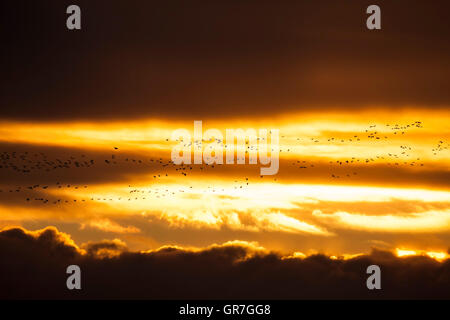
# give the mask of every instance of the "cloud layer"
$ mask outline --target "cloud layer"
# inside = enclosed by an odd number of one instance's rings
[[[33,4],[23,1],[7,1],[1,11],[9,13],[4,18],[4,52],[9,62],[3,66],[1,81],[2,99],[1,118],[36,119],[99,119],[157,117],[170,118],[249,115],[268,115],[279,112],[307,110],[356,109],[383,106],[395,111],[400,106],[420,105],[424,107],[447,108],[450,98],[446,85],[450,81],[447,61],[449,52],[447,13],[449,8],[448,1],[377,1],[382,9],[382,31],[370,33],[365,26],[366,9],[373,2],[356,0],[341,2],[330,1],[310,2],[232,1],[217,3],[195,0],[188,3],[180,1],[158,4],[129,1],[125,4],[105,1],[77,1],[82,10],[82,31],[69,32],[65,27],[67,1],[42,1]]]
[[[280,299],[341,298],[371,299],[450,298],[450,260],[439,262],[424,256],[399,258],[388,252],[374,249],[370,255],[362,255],[348,259],[336,259],[319,254],[306,257],[300,254],[288,257],[262,248],[253,243],[235,241],[199,249],[191,249],[167,246],[147,252],[132,252],[127,250],[125,244],[118,240],[86,244],[80,248],[65,234],[52,227],[33,232],[18,228],[6,229],[0,232],[0,298],[5,299],[30,298],[35,299],[59,298],[68,299],[141,298],[150,299],[239,299],[243,298],[260,299]],[[66,277],[65,270],[70,263],[80,265],[82,272],[82,291],[70,291],[65,288]],[[382,291],[369,291],[366,287],[366,267],[372,264],[380,265],[382,272]]]

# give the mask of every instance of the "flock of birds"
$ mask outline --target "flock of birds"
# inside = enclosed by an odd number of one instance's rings
[[[60,174],[59,170],[89,169],[94,170],[100,166],[114,167],[118,165],[150,167],[157,173],[152,173],[153,179],[157,180],[176,175],[187,177],[195,172],[200,173],[213,169],[221,165],[191,165],[187,164],[175,165],[172,161],[161,158],[133,158],[122,156],[119,147],[114,146],[110,157],[101,160],[84,155],[52,158],[41,152],[36,153],[28,152],[0,152],[0,173],[10,170],[18,174],[42,174],[53,172],[58,176],[62,177],[65,173]],[[167,188],[158,188],[156,182],[151,188],[143,189],[136,188],[129,185],[128,196],[112,197],[87,196],[83,198],[71,199],[56,195],[52,196],[50,190],[63,189],[64,193],[84,190],[88,191],[89,184],[77,185],[56,181],[50,184],[36,184],[11,188],[0,187],[0,194],[22,193],[27,202],[36,201],[55,204],[84,202],[91,201],[122,201],[145,200],[152,197],[159,198],[166,198],[176,194],[192,191],[192,186],[175,190]],[[397,153],[390,152],[365,158],[354,157],[329,161],[326,165],[331,170],[330,179],[352,178],[358,175],[357,169],[359,165],[377,164],[381,163],[391,166],[423,167],[424,165],[420,158],[413,155],[414,151],[412,147],[407,145],[400,145]],[[280,149],[280,153],[296,153],[295,146],[291,146],[294,140],[304,146],[309,144],[332,143],[357,143],[366,138],[370,140],[384,140],[389,139],[386,128],[391,130],[393,135],[403,135],[413,128],[422,128],[422,124],[419,120],[402,126],[386,124],[384,130],[377,130],[377,125],[371,125],[362,134],[344,138],[330,137],[325,140],[310,138],[303,143],[304,138],[296,138],[281,136],[290,147]],[[295,160],[288,165],[302,170],[316,168],[325,164],[303,160]],[[231,187],[236,190],[246,189],[251,181],[249,176],[242,179],[235,180]],[[450,144],[439,140],[436,145],[431,151],[434,156],[450,149]],[[226,189],[209,186],[204,191],[218,194]],[[246,143],[246,155],[255,150],[256,146]],[[257,179],[277,181],[276,176],[261,176]],[[222,141],[218,140],[216,142],[225,148],[229,147]],[[191,141],[185,145],[191,147]]]

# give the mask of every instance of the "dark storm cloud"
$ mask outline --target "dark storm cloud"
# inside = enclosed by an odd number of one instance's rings
[[[159,117],[194,117],[260,115],[286,111],[325,110],[332,108],[354,109],[374,105],[384,105],[391,108],[408,105],[442,108],[448,107],[450,99],[447,85],[450,81],[448,61],[449,49],[448,1],[376,1],[382,10],[382,31],[368,31],[365,26],[366,8],[373,2],[360,0],[344,1],[217,1],[161,2],[135,1],[7,1],[1,3],[3,37],[0,112],[0,118],[39,119],[92,119]],[[65,26],[65,7],[74,3],[80,5],[82,12],[82,31],[68,31]]]
[[[0,232],[0,297],[4,299],[25,298],[148,298],[156,299],[173,298],[233,298],[270,298],[274,299],[295,298],[448,298],[450,294],[450,260],[439,263],[426,257],[398,258],[387,252],[374,250],[371,254],[348,260],[334,260],[322,255],[316,255],[303,259],[282,259],[278,254],[257,250],[249,245],[241,244],[214,246],[198,251],[192,251],[170,247],[147,253],[125,252],[118,256],[110,258],[82,253],[67,240],[67,235],[59,233],[56,229],[50,228],[39,234],[30,234],[21,229],[11,229]],[[78,292],[65,289],[65,268],[71,264],[78,264],[82,271],[82,290]],[[382,291],[369,291],[366,287],[366,267],[372,264],[380,265],[382,272]],[[113,250],[118,249],[109,243],[106,247]]]

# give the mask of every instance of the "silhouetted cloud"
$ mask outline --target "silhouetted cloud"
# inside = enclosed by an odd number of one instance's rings
[[[127,247],[125,243],[118,239],[112,240],[105,240],[97,242],[89,242],[82,245],[82,249],[86,251],[88,255],[99,257],[111,257],[119,255],[123,252],[127,251]]]
[[[358,256],[347,260],[335,259],[319,254],[301,258],[288,258],[278,253],[271,252],[252,243],[237,241],[207,247],[203,249],[190,249],[168,246],[145,252],[131,252],[118,240],[87,244],[80,249],[68,236],[52,227],[33,232],[18,228],[0,231],[0,297],[4,299],[26,298],[43,299],[49,298],[88,299],[111,298],[185,299],[242,298],[263,299],[353,298],[360,299],[385,298],[390,299],[421,298],[450,298],[450,260],[439,262],[424,256],[399,258],[388,252],[374,249],[371,254]],[[65,287],[66,277],[66,266],[77,263],[82,269],[82,291],[70,291]],[[366,287],[366,267],[372,264],[380,265],[382,272],[382,290],[369,291]],[[98,254],[101,249],[116,252],[112,255]]]

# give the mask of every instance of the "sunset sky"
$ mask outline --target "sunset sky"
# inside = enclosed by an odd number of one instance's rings
[[[163,3],[92,1],[75,1],[82,9],[82,31],[68,31],[65,27],[67,1],[45,2],[8,5],[1,76],[0,147],[0,234],[17,227],[34,239],[51,229],[85,256],[98,243],[97,254],[110,258],[124,252],[156,252],[168,246],[194,252],[218,246],[240,246],[279,254],[283,259],[307,257],[319,253],[333,259],[349,259],[378,250],[390,252],[396,257],[424,256],[442,264],[450,255],[450,84],[448,2],[377,1],[382,10],[382,30],[370,31],[365,27],[365,10],[371,1],[271,2],[267,1]],[[175,165],[171,162],[172,132],[182,127],[192,132],[195,119],[203,121],[203,129],[279,129],[280,144],[280,166],[277,175],[260,176],[260,165]]]

